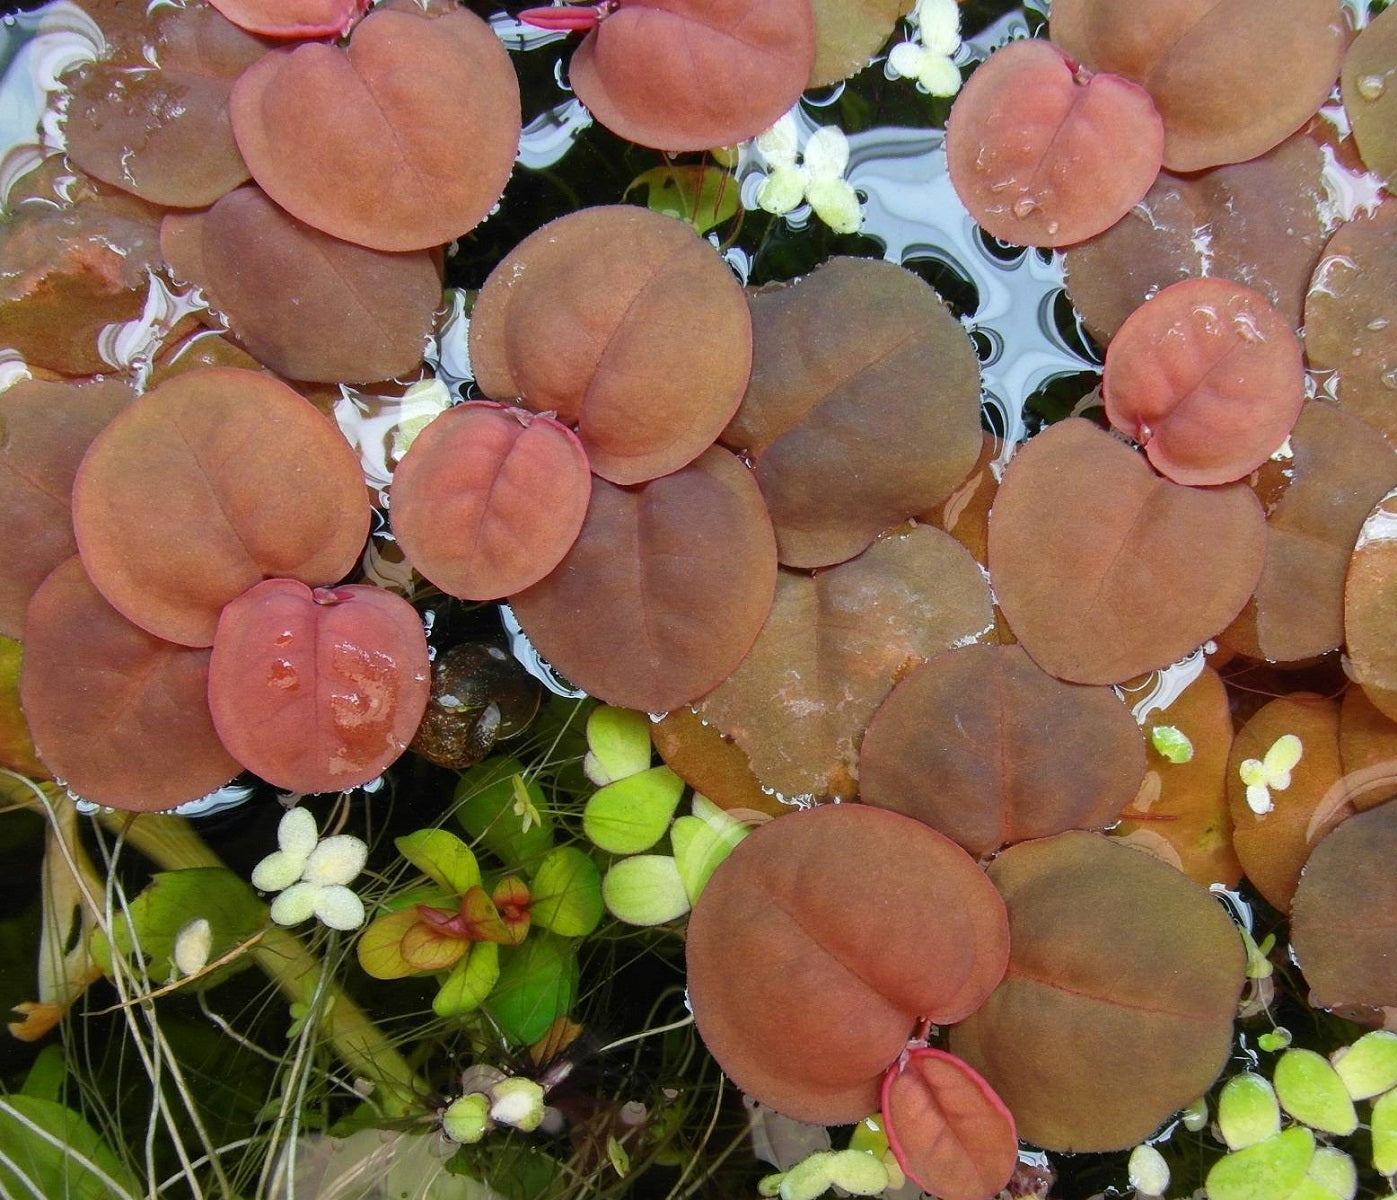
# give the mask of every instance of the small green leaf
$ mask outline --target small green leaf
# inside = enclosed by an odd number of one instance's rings
[[[1290,1032],[1287,1028],[1278,1026],[1273,1030],[1258,1036],[1257,1043],[1259,1048],[1268,1053],[1273,1053],[1283,1050],[1289,1046],[1293,1040]]]
[[[24,1094],[0,1095],[0,1141],[9,1162],[0,1166],[0,1196],[63,1198],[67,1200],[109,1200],[144,1196],[146,1191],[112,1149],[80,1115],[59,1103]]]
[[[1129,1183],[1138,1194],[1146,1196],[1164,1196],[1170,1181],[1170,1169],[1162,1154],[1153,1146],[1143,1143],[1134,1147],[1128,1160],[1127,1171]]]
[[[617,854],[632,854],[649,849],[664,835],[676,810],[684,785],[682,779],[666,766],[658,766],[634,774],[603,787],[589,799],[582,814],[585,834],[600,848]]]
[[[1150,740],[1156,751],[1171,764],[1182,764],[1191,761],[1194,751],[1191,741],[1182,731],[1173,726],[1161,725],[1153,727],[1150,731]]]
[[[889,1172],[878,1157],[855,1149],[832,1151],[832,1157],[828,1165],[828,1172],[831,1183],[854,1195],[866,1196],[877,1195],[889,1186]]]
[[[711,165],[658,166],[637,176],[626,189],[626,195],[639,188],[647,190],[647,206],[653,211],[676,217],[693,225],[700,235],[732,218],[740,207],[740,187],[735,177],[726,171]]]
[[[463,774],[455,792],[456,818],[473,841],[481,843],[511,870],[531,870],[554,844],[553,825],[543,790],[536,781],[528,780],[521,762],[512,758],[489,759]],[[516,812],[518,797],[514,779],[521,776],[525,779],[525,789],[533,812]],[[530,828],[523,829],[526,817]]]
[[[630,1173],[630,1158],[624,1146],[618,1141],[614,1135],[609,1135],[607,1141],[607,1156],[613,1168],[618,1176],[624,1178]]]
[[[1280,1130],[1280,1111],[1275,1092],[1265,1077],[1249,1072],[1232,1077],[1221,1090],[1218,1102],[1218,1124],[1228,1147],[1235,1151],[1261,1142],[1275,1135]]]
[[[586,735],[589,749],[584,761],[584,768],[589,779],[601,787],[648,769],[652,758],[649,721],[646,715],[635,711],[603,705],[593,711],[587,720]]]
[[[738,825],[735,838],[731,833],[721,833],[698,816],[683,816],[675,819],[670,831],[672,849],[690,904],[694,904],[714,871],[723,862],[747,831]]]
[[[1212,1167],[1207,1176],[1205,1185],[1209,1200],[1287,1200],[1304,1179],[1315,1151],[1315,1139],[1311,1131],[1303,1127],[1292,1127],[1253,1145],[1227,1154]]]
[[[443,829],[432,828],[419,830],[411,834],[395,839],[397,849],[409,863],[439,886],[457,895],[462,895],[472,887],[481,885],[481,873],[475,856],[468,846],[453,834]]]
[[[555,1019],[569,1012],[575,996],[577,981],[576,943],[548,932],[531,934],[521,946],[503,948],[500,954],[500,977],[483,1007],[512,1043],[529,1044],[541,1038]]]
[[[473,1144],[479,1142],[490,1128],[489,1115],[489,1101],[485,1093],[475,1092],[456,1098],[442,1114],[442,1131],[450,1140],[463,1144]]]
[[[415,908],[404,908],[378,917],[371,922],[359,937],[356,947],[357,956],[362,969],[371,977],[384,980],[402,978],[422,973],[422,969],[407,960],[402,951],[402,939],[409,929],[418,923],[419,918]]]
[[[43,1100],[59,1102],[68,1074],[64,1049],[61,1045],[50,1044],[41,1050],[30,1067],[22,1087],[23,1094]]]
[[[531,881],[532,902],[530,912],[533,922],[564,937],[580,937],[594,931],[603,914],[600,872],[590,856],[577,847],[567,846],[554,849],[546,855]]]
[[[1357,1168],[1351,1156],[1335,1147],[1324,1145],[1318,1147],[1307,1171],[1307,1178],[1321,1187],[1332,1200],[1354,1200],[1358,1183]]]
[[[1370,1120],[1372,1143],[1373,1164],[1378,1173],[1387,1176],[1397,1175],[1397,1088],[1383,1094],[1374,1101]]]
[[[1277,1061],[1273,1076],[1275,1090],[1281,1104],[1292,1117],[1315,1129],[1341,1136],[1351,1134],[1357,1127],[1357,1116],[1353,1103],[1338,1073],[1325,1057],[1313,1051],[1293,1048],[1283,1053]]]
[[[1397,1087],[1397,1033],[1387,1030],[1374,1030],[1364,1035],[1333,1059],[1334,1065],[1350,1096],[1355,1100],[1365,1099]]]
[[[638,855],[624,859],[612,866],[603,880],[602,890],[607,909],[621,921],[637,926],[651,926],[661,924],[683,915],[690,907],[687,892],[677,864],[672,857],[661,855]]]
[[[440,1017],[450,1017],[472,1012],[480,1006],[496,985],[501,973],[499,962],[499,946],[492,942],[477,942],[472,945],[470,951],[452,968],[433,1001],[433,1011]]]

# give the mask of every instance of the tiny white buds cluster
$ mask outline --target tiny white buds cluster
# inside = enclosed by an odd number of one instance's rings
[[[251,881],[259,890],[280,892],[271,905],[271,920],[285,926],[296,925],[314,916],[329,928],[344,931],[360,928],[367,918],[361,899],[346,886],[362,871],[367,857],[367,845],[353,835],[338,835],[320,839],[313,814],[300,807],[287,811],[278,826],[278,849],[261,860],[252,872]]]
[[[757,194],[757,201],[765,211],[778,215],[790,213],[803,202],[808,202],[818,218],[838,233],[856,233],[862,224],[862,213],[857,193],[844,176],[849,164],[849,145],[846,135],[837,126],[823,126],[812,132],[801,151],[798,129],[794,116],[788,112],[769,129],[754,139],[753,148],[767,165],[769,172]]]
[[[893,77],[914,79],[920,88],[933,96],[948,97],[956,95],[961,86],[961,74],[952,57],[960,48],[960,9],[956,0],[918,0],[912,20],[917,29],[912,38],[893,47],[888,56],[887,69]]]

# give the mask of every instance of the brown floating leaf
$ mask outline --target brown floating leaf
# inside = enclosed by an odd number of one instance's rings
[[[1003,981],[984,1005],[950,1031],[950,1049],[982,1074],[1014,1114],[1020,1138],[1058,1152],[1126,1149],[1152,1133],[1165,1118],[1206,1091],[1226,1063],[1232,1040],[1232,1023],[1244,978],[1245,954],[1235,927],[1207,891],[1167,865],[1098,834],[1071,832],[1007,848],[988,871],[1005,898],[1010,920],[1010,962]]]
[[[990,517],[989,555],[996,596],[1018,639],[1041,666],[1061,679],[1087,683],[1112,683],[1167,665],[1214,635],[1238,613],[1256,585],[1265,551],[1265,522],[1261,507],[1250,489],[1239,483],[1205,490],[1181,486],[1155,475],[1142,455],[1083,419],[1069,419],[1049,428],[1022,447],[1008,466]]]
[[[232,24],[212,8],[168,8],[158,15],[139,52],[134,46],[121,58],[84,66],[68,79],[71,93],[65,126],[67,153],[79,167],[105,182],[160,205],[187,208],[205,207],[248,178],[248,171],[234,140],[228,112],[228,97],[235,79],[267,51],[267,44]]]
[[[265,577],[289,576],[312,584],[336,582],[355,565],[368,530],[369,510],[359,463],[338,429],[286,385],[260,373],[212,367],[175,376],[133,403],[96,438],[79,468],[73,491],[73,521],[84,565],[109,603],[157,636],[186,645],[211,645],[222,607]]]
[[[915,0],[812,0],[816,46],[815,59],[805,86],[809,88],[825,87],[851,77],[865,67],[889,39],[900,17],[905,16],[914,6]]]
[[[1205,887],[1217,882],[1233,888],[1243,873],[1232,846],[1231,821],[1227,798],[1227,777],[1233,730],[1226,689],[1216,671],[1207,666],[1166,709],[1154,709],[1142,724],[1148,745],[1150,731],[1159,726],[1171,726],[1189,738],[1193,748],[1192,759],[1181,764],[1168,761],[1151,746],[1147,756],[1147,771],[1144,786],[1112,832],[1127,841],[1147,845],[1155,837],[1166,843],[1184,873]]]
[[[1268,515],[1265,562],[1253,597],[1219,639],[1227,646],[1252,657],[1283,662],[1297,661],[1329,651],[1344,641],[1343,586],[1353,548],[1370,507],[1397,484],[1397,453],[1369,424],[1325,402],[1307,402],[1291,436],[1292,461],[1263,470],[1262,476],[1284,473],[1286,489]]]
[[[1019,245],[1064,246],[1098,234],[1122,218],[1150,187],[1160,169],[1165,131],[1148,92],[1118,74],[1087,72],[1049,41],[1026,38],[1001,47],[973,74],[956,99],[947,123],[945,145],[951,181],[972,217],[995,237]]]
[[[1000,446],[994,435],[983,431],[979,456],[971,472],[940,506],[917,516],[918,522],[933,525],[950,534],[970,551],[977,562],[983,565],[988,562],[988,517],[999,484],[993,464]]]
[[[1188,177],[1163,171],[1142,200],[1109,230],[1067,250],[1065,262],[1070,299],[1090,330],[1104,343],[1136,308],[1161,289],[1179,281],[1204,275],[1244,283],[1264,295],[1282,314],[1292,329],[1299,329],[1307,288],[1326,236],[1329,201],[1321,177],[1325,157],[1318,143],[1303,130],[1260,157]]]
[[[772,517],[782,564],[810,569],[843,561],[863,551],[879,533],[942,502],[971,470],[980,447],[979,365],[968,335],[931,288],[906,269],[880,260],[835,258],[792,285],[751,295],[754,370],[742,404],[723,436],[724,443],[756,456],[756,476]]]
[[[232,122],[238,145],[257,183],[281,206],[301,220],[336,237],[384,251],[420,250],[446,243],[475,227],[497,202],[511,173],[520,138],[519,90],[509,55],[487,23],[466,9],[436,17],[384,7],[356,25],[347,49],[317,42],[271,52],[241,76],[232,92]]]
[[[371,382],[410,372],[420,364],[441,298],[440,275],[430,252],[386,253],[339,240],[288,216],[257,188],[248,185],[223,196],[206,214],[165,219],[161,244],[179,274],[206,287],[212,304],[226,315],[233,334],[259,361],[287,378],[317,382]],[[184,239],[198,237],[197,250]]]
[[[369,6],[370,0],[208,0],[211,4],[240,26],[270,37],[299,38],[343,36],[362,12]]]
[[[125,382],[116,379],[73,384],[29,380],[17,383],[0,394],[0,491],[7,517],[0,529],[0,634],[23,639],[24,617],[31,596],[50,571],[78,551],[73,535],[70,504],[73,481],[79,463],[92,439],[135,395]]]
[[[114,611],[91,584],[76,555],[54,570],[35,594],[28,609],[21,687],[22,701],[39,753],[54,775],[87,800],[123,809],[147,812],[168,809],[217,789],[241,769],[216,736],[206,700],[209,650],[185,648],[151,636]]]
[[[1254,471],[1282,445],[1298,417],[1305,398],[1305,378],[1300,341],[1281,314],[1254,290],[1226,279],[1184,279],[1164,289],[1129,316],[1107,347],[1102,385],[1106,414],[1114,427],[1142,444],[1156,470],[1178,483],[1201,486],[1232,482]]]
[[[688,704],[727,678],[752,645],[770,608],[776,570],[774,537],[752,474],[732,455],[714,446],[685,468],[628,490],[597,479],[581,533],[556,571],[509,600],[527,635],[556,668],[587,691],[613,705],[661,713]]]
[[[1282,913],[1288,910],[1301,871],[1319,835],[1310,828],[1314,814],[1343,773],[1339,751],[1339,711],[1336,703],[1318,698],[1292,696],[1273,700],[1260,709],[1235,736],[1228,765],[1227,786],[1235,852],[1248,878],[1268,901]],[[1297,735],[1303,746],[1302,758],[1292,771],[1289,787],[1267,789],[1272,810],[1259,815],[1248,803],[1247,788],[1239,772],[1242,762],[1249,759],[1262,761],[1275,742],[1284,735]]]
[[[1397,201],[1388,199],[1374,211],[1340,227],[1325,247],[1304,305],[1304,339],[1306,352],[1313,368],[1337,371],[1337,397],[1342,407],[1369,422],[1397,446],[1397,331],[1391,282],[1397,275]]]
[[[1397,796],[1397,722],[1385,715],[1374,705],[1360,686],[1350,684],[1341,701],[1339,735],[1341,765],[1346,779],[1356,775],[1364,781],[1365,786],[1355,786],[1350,793],[1350,799],[1356,809],[1364,811]]]
[[[1390,719],[1397,720],[1397,488],[1383,497],[1364,521],[1348,568],[1344,590],[1344,625],[1352,672],[1371,702]]]
[[[649,728],[655,748],[665,763],[689,785],[721,807],[744,819],[754,814],[773,816],[788,812],[790,808],[769,792],[764,791],[753,773],[745,753],[713,727],[706,724],[688,707],[671,711]]]
[[[809,0],[767,0],[756,6],[745,0],[628,0],[594,28],[572,55],[568,77],[579,98],[600,123],[624,139],[657,149],[673,151],[700,150],[733,144],[761,133],[792,107],[807,84],[815,54],[814,27]]]
[[[1250,159],[1270,149],[1303,125],[1323,105],[1337,76],[1347,33],[1340,0],[1241,0],[1227,4],[1199,4],[1192,0],[1158,0],[1144,9],[1107,0],[1064,0],[1051,11],[1050,36],[1070,55],[1094,69],[1115,72],[1146,86],[1164,120],[1164,166],[1182,173]]]
[[[811,575],[781,570],[770,615],[750,653],[730,677],[697,705],[698,715],[730,737],[748,754],[758,780],[787,798],[833,796],[851,798],[856,791],[858,743],[871,716],[904,670],[955,645],[966,645],[990,629],[992,618],[987,584],[968,553],[947,534],[921,526],[908,533],[884,537],[855,559]]]
[[[919,1018],[947,1024],[976,1009],[1001,978],[1008,951],[1006,914],[997,892],[966,853],[930,828],[902,816],[858,805],[826,805],[780,817],[753,831],[715,872],[696,904],[686,934],[689,996],[700,1034],[726,1074],[742,1089],[789,1117],[822,1124],[851,1123],[876,1110],[882,1073],[903,1051]],[[791,1004],[792,996],[818,997],[817,1003]]]
[[[208,703],[221,739],[241,763],[277,787],[307,793],[344,790],[372,780],[403,753],[422,718],[430,691],[430,668],[421,620],[413,607],[395,593],[363,585],[312,589],[290,579],[267,579],[229,603],[220,616],[209,668]]]
[[[576,425],[594,472],[615,484],[633,484],[668,473],[694,460],[714,441],[739,405],[751,368],[752,323],[740,285],[714,249],[685,222],[640,208],[618,205],[586,209],[550,222],[521,243],[490,274],[471,313],[470,352],[478,383],[486,394],[502,402],[517,399],[535,412],[555,412],[563,422]]]
[[[1397,14],[1386,8],[1370,20],[1349,46],[1343,61],[1341,75],[1342,98],[1352,126],[1353,135],[1367,167],[1381,177],[1390,189],[1397,180],[1397,64]]]
[[[893,689],[871,720],[861,745],[859,762],[860,800],[915,817],[948,836],[979,858],[1003,845],[1074,829],[1102,828],[1111,822],[1136,794],[1146,767],[1141,729],[1113,690],[1064,683],[1044,673],[1020,646],[969,646],[940,655],[910,672]]]
[[[1329,1009],[1397,1007],[1397,932],[1392,913],[1397,910],[1397,874],[1391,867],[1397,856],[1397,804],[1387,803],[1347,819],[1320,841],[1310,856],[1295,893],[1291,926],[1292,947],[1317,1004]]]

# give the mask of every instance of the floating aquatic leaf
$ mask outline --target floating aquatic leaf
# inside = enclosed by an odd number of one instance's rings
[[[1366,166],[1384,180],[1390,188],[1397,179],[1397,139],[1393,132],[1397,110],[1397,95],[1392,67],[1397,51],[1397,17],[1384,10],[1372,17],[1349,45],[1342,64],[1341,84],[1344,107],[1349,116],[1354,137]]]
[[[1149,730],[1150,744],[1164,759],[1177,766],[1191,761],[1194,754],[1194,747],[1189,737],[1175,726],[1167,725],[1155,725]]]
[[[1353,675],[1375,707],[1391,720],[1397,721],[1397,635],[1391,599],[1397,574],[1397,487],[1377,503],[1362,524],[1347,572],[1344,588],[1344,629]]]
[[[603,908],[600,873],[591,857],[578,847],[564,846],[553,849],[545,856],[530,880],[531,901],[529,912],[534,923],[563,937],[581,937],[593,931],[601,919]]]
[[[1224,1139],[1230,1150],[1237,1150],[1262,1142],[1280,1131],[1280,1109],[1274,1088],[1264,1077],[1253,1072],[1244,1072],[1228,1080],[1218,1098],[1217,1120]]]
[[[1374,1168],[1381,1174],[1390,1177],[1397,1173],[1397,1089],[1386,1093],[1376,1099],[1373,1105],[1371,1116],[1372,1158]]]
[[[690,910],[690,899],[676,860],[668,855],[641,854],[622,859],[611,867],[602,881],[602,893],[607,909],[618,919],[628,924],[639,926],[652,926],[674,920]]]
[[[1310,1130],[1296,1125],[1259,1143],[1228,1154],[1213,1165],[1206,1178],[1207,1195],[1213,1200],[1289,1200],[1304,1179],[1315,1152],[1315,1139]]]
[[[665,833],[676,810],[685,782],[666,766],[658,766],[623,778],[600,789],[589,799],[583,811],[583,828],[589,839],[600,848],[617,854],[630,854],[650,849]]]
[[[1359,1037],[1352,1045],[1333,1057],[1334,1066],[1348,1093],[1355,1100],[1367,1099],[1397,1087],[1397,1034],[1389,1030],[1374,1030]]]
[[[500,972],[498,980],[483,1007],[511,1042],[527,1046],[542,1037],[556,1018],[565,1015],[571,1007],[576,993],[578,974],[575,943],[545,930],[531,936],[520,946],[503,948],[500,952]]]
[[[460,895],[482,883],[481,873],[474,854],[466,844],[446,830],[433,828],[419,830],[411,834],[395,839],[394,845],[407,861],[446,891]]]
[[[822,88],[849,78],[862,70],[887,42],[899,18],[906,15],[914,7],[914,0],[812,0],[816,47],[815,58],[805,88]]]
[[[210,0],[211,4],[228,18],[243,27],[265,36],[287,38],[309,38],[345,35],[354,21],[368,6],[369,0]]]
[[[1326,1058],[1313,1050],[1292,1048],[1285,1051],[1276,1062],[1273,1079],[1277,1097],[1288,1114],[1313,1129],[1339,1136],[1348,1136],[1358,1127],[1356,1110],[1341,1077]]]
[[[1357,1168],[1352,1157],[1337,1147],[1328,1145],[1321,1145],[1316,1148],[1315,1155],[1307,1169],[1307,1179],[1323,1189],[1322,1200],[1354,1200],[1358,1184]]]
[[[645,190],[649,209],[685,221],[702,234],[734,217],[741,208],[740,185],[733,174],[719,166],[658,166],[637,176],[626,189],[626,195],[637,189]]]
[[[600,788],[648,769],[652,759],[650,723],[645,713],[600,704],[588,717],[586,728],[588,753],[583,765],[588,778]]]
[[[652,726],[654,745],[663,760],[695,790],[721,807],[748,816],[779,815],[788,809],[772,792],[764,790],[754,774],[745,752],[688,707],[670,712]]]
[[[443,1018],[459,1016],[477,1010],[494,989],[501,976],[499,945],[491,941],[481,941],[471,945],[467,953],[458,961],[444,981],[433,1001],[433,1012]]]

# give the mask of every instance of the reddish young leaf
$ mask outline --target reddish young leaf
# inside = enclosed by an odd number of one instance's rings
[[[212,5],[231,21],[243,28],[268,37],[297,38],[339,37],[345,35],[358,17],[370,6],[371,0],[208,0]]]
[[[427,648],[420,619],[412,606],[393,593],[365,585],[312,589],[292,579],[270,579],[256,585],[225,607],[218,624],[209,672],[209,705],[220,737],[242,764],[277,787],[306,793],[349,789],[375,778],[404,752],[425,710],[430,688]]]
[[[686,222],[633,206],[592,207],[552,221],[519,244],[490,274],[471,313],[470,355],[479,385],[487,395],[574,422],[595,474],[627,486],[666,474],[691,462],[712,444],[737,409],[748,381],[752,358],[751,317],[740,285],[720,256]]]
[[[75,792],[94,802],[132,811],[162,811],[209,793],[239,773],[240,767],[216,735],[206,698],[210,651],[177,645],[151,636],[114,611],[90,582],[76,554],[53,571],[35,593],[28,610],[21,681],[21,699],[37,749],[51,772]]]
[[[175,376],[150,391],[120,414],[93,442],[78,471],[73,488],[73,517],[78,546],[94,583],[113,606],[154,635],[187,645],[211,645],[222,607],[265,577],[290,576],[311,584],[336,582],[355,565],[368,531],[369,512],[360,465],[339,431],[307,401],[270,376],[232,368],[207,368]]]
[[[586,514],[592,484],[586,456],[576,436],[556,420],[485,401],[457,405],[434,420],[418,435],[394,472],[391,497],[392,530],[413,568],[447,593],[464,599],[489,600],[524,590],[552,571],[575,541]]]
[[[379,250],[398,251],[431,248],[466,233],[483,219],[499,199],[513,167],[520,136],[519,90],[509,55],[488,25],[467,9],[455,9],[443,17],[381,7],[356,26],[347,49],[317,42],[272,52],[242,75],[232,91],[231,114],[236,141],[258,185],[294,216],[334,236]]]
[[[767,0],[755,6],[748,0],[622,0],[589,34],[573,54],[568,77],[579,98],[601,124],[627,140],[658,149],[674,151],[699,150],[733,144],[762,132],[793,106],[806,85],[815,57],[813,18],[808,0]]]
[[[1106,413],[1115,428],[1142,444],[1152,465],[1173,481],[1200,487],[1234,481],[1256,469],[1282,445],[1299,415],[1305,396],[1305,376],[1300,342],[1285,319],[1258,292],[1223,279],[1199,278],[1175,283],[1147,301],[1126,320],[1107,347],[1102,387]]]
[[[1164,128],[1149,96],[1142,88],[1118,76],[1085,71],[1049,41],[1032,39],[1010,42],[979,67],[957,97],[947,123],[945,146],[952,185],[975,220],[995,237],[1018,245],[1061,246],[1080,241],[1113,226],[1146,193],[1160,170]]]
[[[904,1172],[921,1188],[945,1200],[989,1200],[1006,1186],[1019,1158],[1014,1117],[988,1083],[964,1061],[944,1051],[922,1047],[908,1053],[885,1072],[881,1093],[881,1107],[889,1144]]]
[[[832,1125],[858,1120],[876,1109],[882,1075],[904,1049],[919,1019],[953,1023],[976,1009],[1000,979],[1009,952],[1005,911],[996,890],[966,853],[930,828],[903,816],[858,805],[840,804],[793,812],[755,829],[715,872],[696,903],[686,934],[689,996],[699,1032],[721,1067],[741,1089],[796,1120]]]

